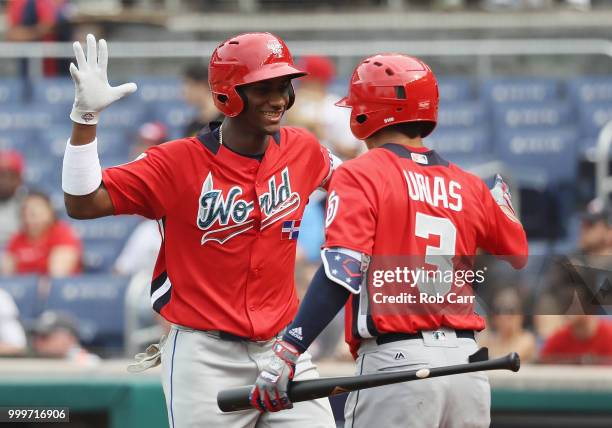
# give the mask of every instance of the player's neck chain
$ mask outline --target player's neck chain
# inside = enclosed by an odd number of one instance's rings
[[[223,145],[223,140],[222,129],[222,125],[220,125],[219,130],[219,144],[222,145]]]

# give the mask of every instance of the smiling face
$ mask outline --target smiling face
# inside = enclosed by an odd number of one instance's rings
[[[279,77],[241,86],[240,90],[247,100],[247,106],[239,115],[254,131],[269,135],[276,133],[280,130],[281,120],[289,105],[291,86],[291,79],[288,77]]]

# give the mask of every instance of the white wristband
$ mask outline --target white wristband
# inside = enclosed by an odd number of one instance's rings
[[[63,160],[62,179],[62,188],[65,193],[78,196],[87,195],[93,193],[100,186],[102,179],[102,171],[97,150],[97,138],[89,144],[75,146],[70,144],[70,140],[68,140]]]

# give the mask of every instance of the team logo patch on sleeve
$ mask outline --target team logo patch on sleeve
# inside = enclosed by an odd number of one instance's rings
[[[334,220],[338,211],[340,201],[339,197],[334,190],[329,194],[327,203],[327,207],[325,223],[325,228],[329,227]]]
[[[282,222],[281,233],[281,240],[296,240],[299,235],[299,231],[301,220],[291,220]]]
[[[368,267],[361,262],[364,256],[360,253],[352,250],[341,248],[333,248],[329,249],[325,248],[321,253],[326,276],[331,280],[346,288],[352,293],[356,294],[360,292],[363,274]]]

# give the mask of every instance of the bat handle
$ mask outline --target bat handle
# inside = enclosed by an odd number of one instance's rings
[[[516,372],[518,372],[520,368],[521,363],[520,362],[520,358],[518,354],[519,353],[513,352],[507,356],[508,360],[508,367],[511,371]]]

